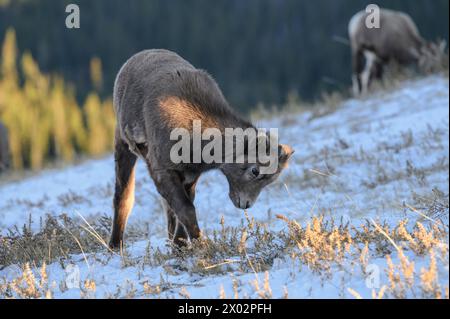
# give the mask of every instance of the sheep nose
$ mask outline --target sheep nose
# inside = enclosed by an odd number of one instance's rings
[[[250,203],[251,202],[247,201],[246,200],[245,209],[248,209],[250,207]]]

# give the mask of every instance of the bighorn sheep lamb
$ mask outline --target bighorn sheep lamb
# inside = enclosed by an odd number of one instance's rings
[[[174,163],[171,159],[171,150],[176,141],[171,140],[171,132],[179,127],[192,132],[194,121],[201,121],[202,128],[216,128],[222,132],[227,128],[255,128],[252,124],[239,117],[228,104],[214,79],[204,71],[197,69],[178,55],[166,50],[145,50],[130,58],[119,71],[115,82],[113,99],[117,122],[115,137],[115,166],[116,172],[113,227],[109,247],[116,248],[121,247],[127,219],[132,209],[134,198],[135,165],[138,157],[144,160],[157,189],[163,200],[168,220],[168,235],[175,245],[182,245],[189,239],[197,239],[200,235],[194,204],[195,189],[198,178],[202,173],[212,169],[219,169],[226,176],[229,186],[229,196],[235,206],[244,209],[250,207],[255,201],[263,187],[274,181],[286,165],[293,151],[288,145],[275,145],[278,165],[273,174],[260,174],[261,166],[258,161],[252,164],[246,161],[242,163],[208,163],[203,160],[192,163]]]

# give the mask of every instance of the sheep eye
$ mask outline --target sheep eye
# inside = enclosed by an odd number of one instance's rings
[[[252,173],[255,177],[259,176],[259,169],[257,167],[253,167],[251,171]]]

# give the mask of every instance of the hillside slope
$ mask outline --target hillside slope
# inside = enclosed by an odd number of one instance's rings
[[[94,252],[87,247],[81,252],[63,256],[48,253],[46,272],[48,278],[40,296],[49,291],[56,298],[103,297],[189,297],[193,298],[244,297],[337,298],[372,297],[374,293],[384,297],[431,297],[448,296],[448,281],[449,107],[449,78],[434,76],[405,83],[398,89],[388,93],[378,93],[366,99],[345,101],[335,112],[288,114],[260,122],[257,126],[279,128],[281,141],[292,145],[296,151],[291,164],[279,181],[266,189],[252,208],[245,213],[235,208],[228,198],[228,187],[225,177],[218,172],[210,172],[200,179],[195,202],[200,226],[206,238],[199,246],[175,256],[166,244],[166,221],[158,196],[142,162],[138,163],[135,207],[129,221],[129,240],[122,255],[111,254],[102,245],[102,241],[88,231],[102,220],[105,231],[99,237],[105,237],[111,209],[114,174],[114,162],[111,156],[62,170],[48,170],[28,179],[0,186],[0,242],[5,256],[0,253],[0,277],[6,279],[0,290],[0,296],[23,296],[14,289],[14,278],[24,278],[23,265],[7,264],[12,247],[20,231],[7,231],[25,225],[28,232],[42,233],[46,218],[54,215],[56,222],[68,216],[87,229],[79,234],[99,243]],[[75,274],[81,284],[81,290],[67,282]],[[38,259],[31,267],[38,279],[41,270]],[[66,234],[75,252],[81,245],[75,245],[71,234]]]

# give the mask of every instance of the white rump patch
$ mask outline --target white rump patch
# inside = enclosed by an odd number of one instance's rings
[[[367,51],[364,51],[365,60],[366,60],[364,71],[363,71],[361,76],[362,88],[362,94],[366,94],[368,90],[369,83],[372,69],[374,64],[377,59],[377,57],[375,53],[371,51],[365,50]]]

